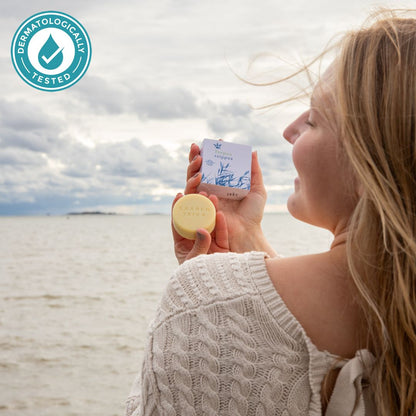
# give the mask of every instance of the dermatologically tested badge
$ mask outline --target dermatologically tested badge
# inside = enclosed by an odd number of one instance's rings
[[[65,89],[73,85],[80,80],[87,71],[91,58],[91,44],[88,34],[82,25],[70,15],[60,12],[48,11],[38,13],[25,20],[16,31],[12,41],[11,52],[13,65],[21,78],[28,84],[35,88],[46,91],[57,91]]]

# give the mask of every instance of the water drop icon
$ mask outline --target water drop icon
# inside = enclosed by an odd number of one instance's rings
[[[53,70],[59,67],[63,60],[63,52],[62,54],[63,47],[61,47],[56,43],[51,34],[50,34],[47,40],[40,50],[38,56],[38,60],[42,67],[49,70]]]

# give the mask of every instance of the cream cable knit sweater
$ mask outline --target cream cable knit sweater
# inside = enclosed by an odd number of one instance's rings
[[[236,415],[256,416],[269,415],[321,415],[320,390],[324,376],[332,366],[343,366],[326,415],[354,415],[375,414],[368,397],[368,389],[362,392],[362,377],[374,358],[365,350],[359,351],[355,359],[340,361],[328,352],[318,351],[277,293],[267,273],[264,253],[253,252],[242,254],[229,253],[200,256],[181,265],[171,278],[149,330],[149,336],[141,372],[133,385],[127,404],[127,416],[152,415]]]

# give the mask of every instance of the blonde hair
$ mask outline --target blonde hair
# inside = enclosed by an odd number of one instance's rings
[[[349,266],[353,279],[361,297],[361,306],[367,319],[369,344],[377,359],[371,378],[379,415],[405,415],[416,414],[416,164],[416,19],[396,16],[396,12],[384,10],[377,15],[377,20],[370,26],[346,34],[336,61],[336,78],[335,95],[339,112],[342,145],[362,188],[362,194],[351,220],[347,248]]]
[[[350,221],[347,243],[347,253],[349,268],[358,293],[358,300],[367,322],[368,334],[366,345],[376,356],[376,363],[371,373],[370,380],[378,412],[381,416],[394,415],[406,416],[416,414],[416,19],[407,17],[413,11],[378,9],[360,29],[346,33],[336,45],[339,49],[334,65],[334,87],[333,92],[342,153],[352,166],[354,177],[352,181],[360,185],[360,197]],[[288,79],[289,77],[275,82],[255,85],[271,85]],[[261,108],[266,108],[289,101],[285,100]],[[306,65],[303,70],[309,73],[311,65]],[[311,63],[324,56],[325,52]],[[327,49],[334,50],[334,45]]]
[[[378,358],[371,379],[379,415],[405,415],[416,414],[416,164],[416,19],[396,16],[395,12],[384,10],[377,15],[377,20],[370,26],[346,34],[341,44],[341,50],[335,62],[336,79],[335,97],[339,115],[340,135],[343,147],[361,186],[362,195],[351,219],[347,247],[348,262],[352,276],[359,293],[361,306],[368,324],[368,345]]]

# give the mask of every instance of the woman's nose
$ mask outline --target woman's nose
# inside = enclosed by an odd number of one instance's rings
[[[303,130],[302,126],[304,123],[305,119],[307,119],[308,115],[308,111],[306,111],[303,113],[295,120],[288,126],[286,128],[283,133],[283,136],[289,143],[294,144],[299,136],[300,136],[302,130]]]
[[[287,126],[283,132],[283,136],[289,143],[294,144],[299,134],[296,128],[295,127],[295,123],[292,123],[288,126]]]

